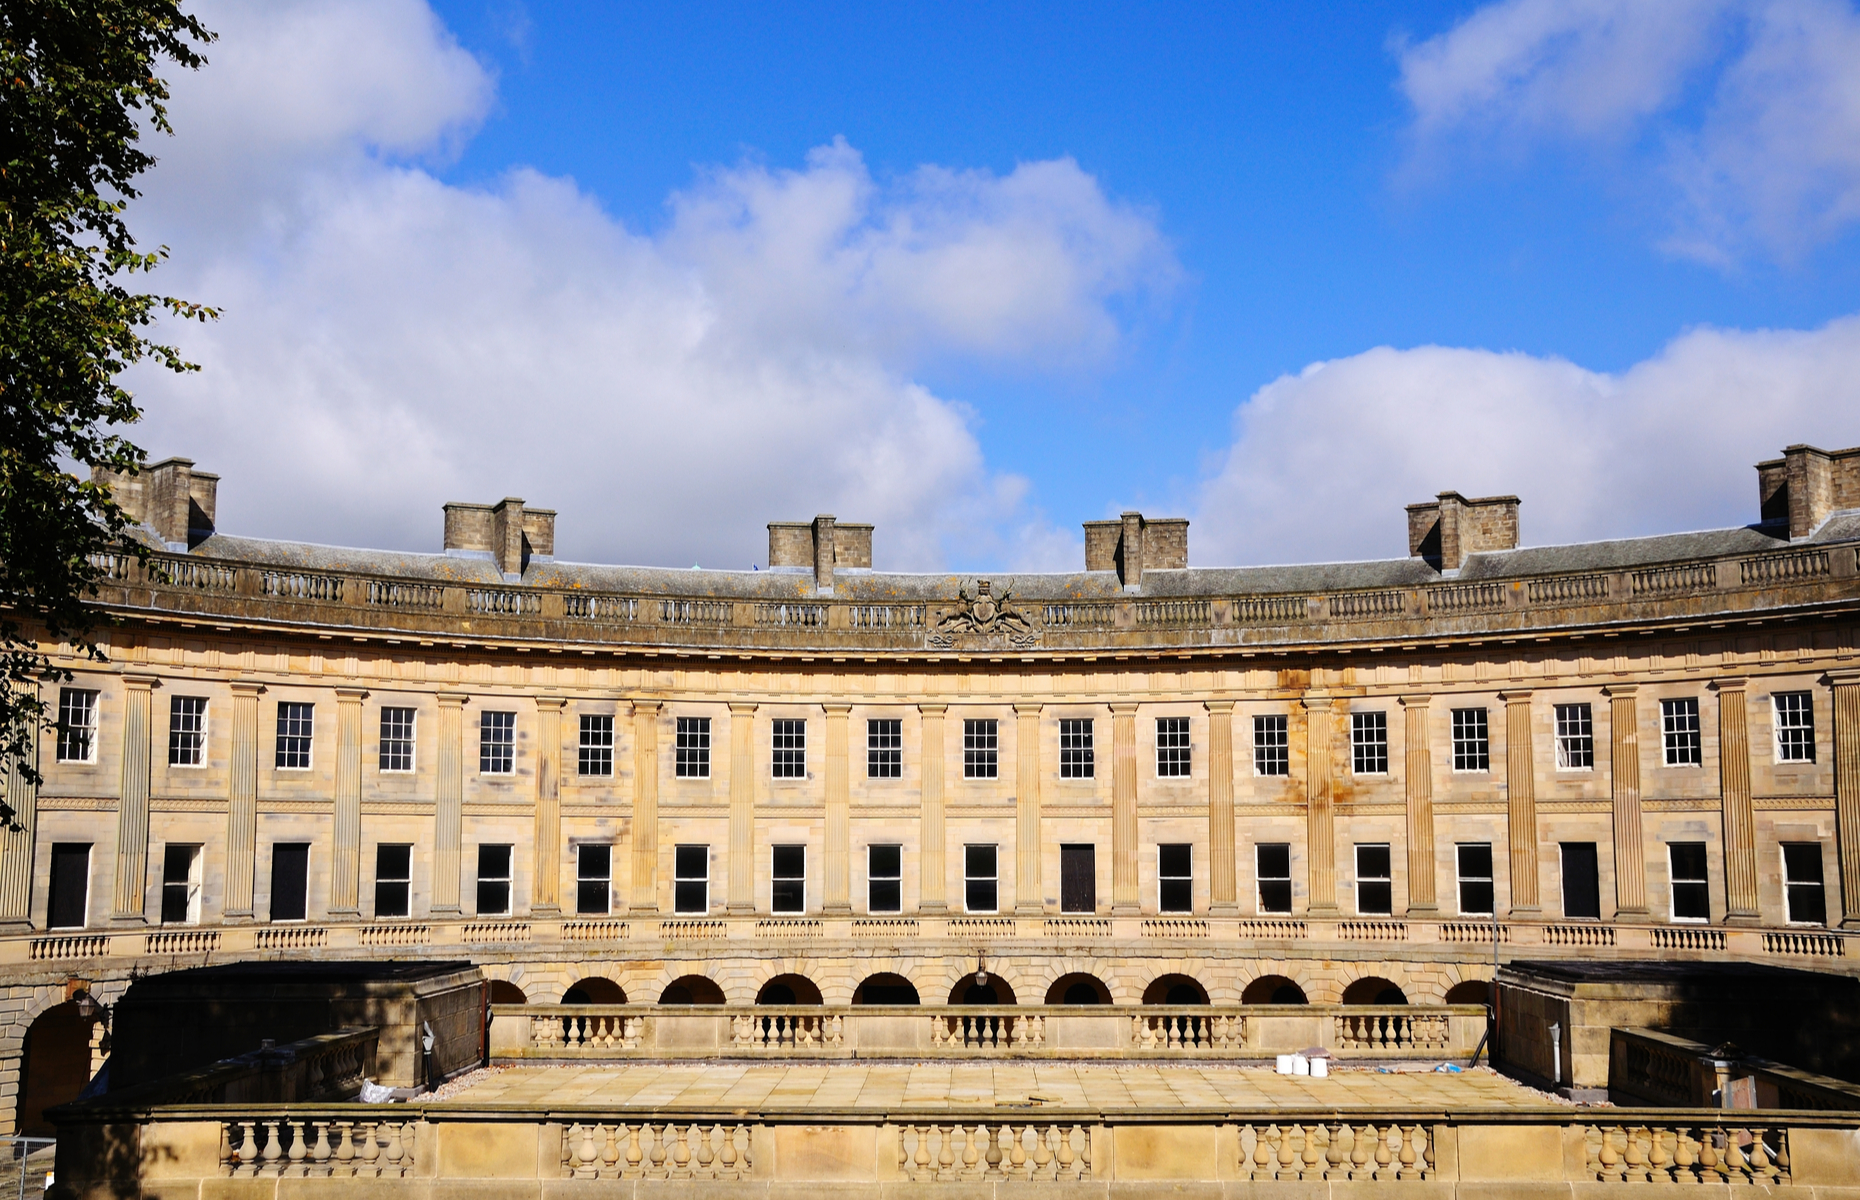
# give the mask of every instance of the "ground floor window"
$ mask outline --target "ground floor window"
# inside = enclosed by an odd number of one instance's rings
[[[1161,913],[1190,913],[1193,909],[1192,844],[1159,844],[1158,849],[1158,908]]]
[[[1821,844],[1817,842],[1781,844],[1787,917],[1789,923],[1826,925],[1826,907]]]
[[[772,847],[772,911],[776,913],[796,914],[804,912],[806,907],[806,847],[802,845],[778,845]]]
[[[1701,842],[1669,842],[1671,901],[1671,916],[1674,921],[1709,921],[1710,917],[1706,845]]]
[[[1256,874],[1258,897],[1258,911],[1263,914],[1289,914],[1292,910],[1291,856],[1289,843],[1273,843],[1256,845]]]
[[[708,913],[708,879],[709,845],[677,845],[674,856],[674,913],[699,915]]]
[[[577,883],[576,910],[578,914],[607,914],[611,908],[612,845],[603,844],[584,844],[577,847]]]
[[[300,921],[307,918],[308,859],[310,847],[308,843],[273,843],[270,907],[270,920],[275,921]]]
[[[169,844],[164,847],[161,920],[163,924],[194,924],[199,922],[202,884],[201,847],[196,844]]]
[[[1456,845],[1459,909],[1462,915],[1492,916],[1495,912],[1492,851],[1489,843],[1468,843]]]
[[[1088,844],[1071,844],[1060,846],[1061,886],[1061,911],[1067,913],[1092,913],[1096,911],[1095,875],[1095,846]]]
[[[1385,843],[1373,844],[1359,844],[1355,847],[1356,887],[1357,912],[1362,915],[1392,915],[1392,883],[1390,846]]]
[[[992,913],[998,911],[997,846],[992,844],[979,845],[965,845],[964,851],[965,893],[965,910],[972,913]]]
[[[506,844],[481,844],[478,849],[476,912],[480,915],[509,915],[511,908],[513,846]]]
[[[901,846],[893,844],[868,845],[868,911],[872,913],[898,913],[902,910],[901,879]]]
[[[88,922],[88,892],[91,844],[54,843],[51,850],[47,928],[83,928]]]
[[[1564,917],[1571,919],[1599,919],[1601,915],[1599,869],[1597,846],[1594,842],[1561,843],[1561,869]]]

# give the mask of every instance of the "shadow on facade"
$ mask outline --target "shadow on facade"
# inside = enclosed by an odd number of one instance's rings
[[[45,1109],[75,1100],[90,1079],[90,1035],[92,1022],[80,1016],[76,1004],[68,1000],[45,1011],[30,1025],[24,1041],[16,1130],[22,1135],[47,1138],[56,1134],[53,1125],[44,1118]]]
[[[694,974],[680,977],[668,985],[662,992],[658,1000],[660,1005],[722,1005],[726,1003],[725,997],[720,987],[708,977]]]
[[[1193,978],[1179,974],[1164,974],[1150,983],[1143,994],[1142,1003],[1146,1005],[1206,1005],[1210,1002],[1206,990]]]
[[[817,1006],[823,1003],[822,994],[814,983],[804,976],[797,974],[784,974],[772,978],[764,984],[758,993],[755,1003],[759,1005],[804,1005]]]
[[[1113,1003],[1108,988],[1096,977],[1083,973],[1072,973],[1060,977],[1049,987],[1044,1002],[1049,1005],[1107,1005]]]
[[[1309,1000],[1302,987],[1289,978],[1281,975],[1266,975],[1253,980],[1243,991],[1241,999],[1243,1004],[1308,1004]]]
[[[920,999],[917,990],[910,981],[895,973],[879,973],[868,977],[854,990],[851,1003],[855,1005],[919,1005]]]
[[[600,977],[590,977],[577,982],[565,991],[561,1003],[576,1004],[622,1005],[628,1003],[624,990],[614,981]]]
[[[1375,976],[1367,976],[1356,980],[1347,986],[1342,997],[1342,1003],[1348,1005],[1406,1005],[1409,1001],[1404,991],[1391,980]]]

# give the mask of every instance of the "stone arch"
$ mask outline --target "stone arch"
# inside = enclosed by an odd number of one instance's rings
[[[1082,972],[1073,972],[1058,977],[1048,987],[1044,1002],[1048,1005],[1110,1005],[1112,1001],[1111,993],[1104,983],[1094,975]]]
[[[561,1003],[572,1004],[621,1005],[628,1003],[624,989],[616,981],[600,976],[590,976],[577,982],[564,991]]]
[[[947,1003],[954,1005],[1013,1005],[1017,1003],[1015,991],[1008,980],[990,971],[985,983],[977,983],[973,972],[958,977],[952,985]]]
[[[1265,974],[1257,977],[1248,984],[1242,993],[1241,1000],[1242,1004],[1306,1004],[1310,1002],[1306,991],[1298,982],[1287,976],[1279,974]]]
[[[1208,992],[1195,978],[1179,973],[1168,973],[1157,977],[1149,983],[1144,992],[1141,1003],[1145,1005],[1205,1005],[1209,1003]]]
[[[796,973],[787,973],[772,977],[759,988],[755,1001],[757,1005],[805,1005],[818,1006],[823,1003],[821,990],[807,976]]]
[[[880,972],[867,977],[855,988],[850,1003],[854,1005],[885,1004],[897,1004],[916,1005],[921,1002],[919,992],[915,985],[903,975],[892,972]]]
[[[1448,988],[1443,997],[1443,1002],[1450,1005],[1491,1005],[1491,980],[1481,979],[1465,979]]]
[[[1351,982],[1343,991],[1342,1003],[1346,1005],[1405,1005],[1409,1002],[1405,991],[1393,981],[1380,976],[1363,976]]]
[[[15,1124],[16,1132],[28,1136],[55,1137],[56,1129],[43,1115],[48,1108],[75,1100],[91,1078],[91,1038],[96,1019],[81,1017],[76,1002],[66,1001],[45,1008],[30,1024],[23,1039]]]
[[[507,980],[494,978],[488,981],[489,1003],[494,1005],[507,1004],[527,1004],[527,996],[521,988]]]
[[[707,976],[699,974],[688,974],[675,979],[664,988],[657,1002],[662,1005],[723,1005],[726,1001],[722,990],[717,983]]]

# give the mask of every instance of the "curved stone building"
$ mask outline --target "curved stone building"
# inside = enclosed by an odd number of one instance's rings
[[[420,958],[478,963],[501,1002],[1074,1003],[1483,1002],[1496,958],[1734,958],[1847,970],[1847,928],[1860,918],[1860,452],[1794,447],[1758,468],[1760,499],[1745,527],[1549,548],[1520,545],[1518,499],[1444,494],[1407,510],[1407,543],[1389,560],[1282,567],[1190,567],[1187,522],[1136,515],[1086,525],[1084,569],[1069,574],[898,574],[873,569],[874,528],[828,518],[771,525],[768,570],[744,572],[591,566],[554,560],[554,514],[523,503],[449,504],[432,554],[354,550],[249,539],[217,532],[213,477],[176,458],[114,485],[156,552],[106,562],[107,663],[68,659],[59,730],[40,741],[41,789],[11,783],[20,829],[0,836],[0,943],[9,1009],[0,1054],[5,1120],[33,1124],[103,1035],[70,1012],[78,988],[107,1001],[137,974],[243,959]]]

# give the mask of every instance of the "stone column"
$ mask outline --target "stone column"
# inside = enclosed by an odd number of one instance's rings
[[[1016,704],[1017,815],[1016,838],[1017,859],[1015,912],[1023,914],[1038,914],[1044,912],[1041,864],[1042,785],[1040,723],[1041,704]]]
[[[25,931],[31,927],[31,907],[36,828],[37,785],[27,779],[24,773],[38,768],[40,735],[36,732],[28,739],[26,753],[10,763],[7,771],[6,801],[13,814],[10,823],[0,829],[0,927]],[[22,686],[15,689],[15,697],[25,700],[36,693],[36,688]]]
[[[1329,697],[1307,697],[1303,702],[1307,712],[1306,796],[1307,802],[1307,849],[1309,869],[1309,912],[1314,916],[1333,916],[1337,915],[1334,816],[1332,802],[1331,748],[1332,702]]]
[[[921,771],[922,775],[920,868],[921,872],[919,911],[926,914],[946,913],[946,838],[944,814],[944,722],[947,704],[919,704],[921,719]]]
[[[850,772],[849,703],[831,702],[826,704],[825,817],[825,859],[823,875],[823,912],[830,915],[847,915],[851,913],[850,894]]]
[[[1760,917],[1754,811],[1752,793],[1745,680],[1740,678],[1715,681],[1718,703],[1722,822],[1726,876],[1726,924],[1758,924]]]
[[[728,707],[731,714],[731,767],[729,801],[729,872],[728,911],[733,914],[751,914],[755,912],[755,787],[757,776],[755,761],[755,704],[733,704]]]
[[[1429,734],[1429,696],[1403,696],[1398,699],[1404,711],[1404,768],[1409,914],[1414,915],[1432,914],[1438,910],[1434,818],[1432,806],[1432,764]]]
[[[1218,916],[1238,915],[1234,798],[1233,723],[1234,702],[1229,700],[1204,702],[1209,715],[1208,801],[1210,879],[1210,914]]]
[[[336,757],[331,884],[329,911],[332,916],[360,917],[361,831],[361,775],[362,701],[368,693],[360,689],[338,688]]]
[[[632,851],[630,912],[652,914],[658,911],[657,875],[658,855],[658,784],[657,725],[661,704],[656,701],[635,701],[633,705],[634,735]]]
[[[1860,672],[1830,673],[1834,716],[1835,790],[1837,814],[1837,837],[1841,868],[1843,928],[1860,928]]]
[[[439,705],[435,747],[435,842],[431,909],[436,914],[456,914],[462,911],[461,896],[463,871],[462,816],[464,765],[463,707],[469,698],[461,693],[440,692],[436,697]],[[537,859],[538,870],[541,859],[539,845]]]
[[[1618,685],[1603,689],[1610,700],[1610,765],[1613,808],[1613,844],[1618,916],[1647,917],[1645,851],[1643,833],[1636,685]]]
[[[533,852],[536,866],[533,873],[531,910],[534,915],[548,916],[562,912],[561,889],[563,845],[560,811],[560,781],[562,750],[561,718],[566,704],[565,698],[544,696],[536,699],[538,722],[535,780],[536,784]]]
[[[256,846],[256,809],[259,762],[259,696],[266,690],[257,683],[235,682],[231,684],[232,698],[231,750],[228,767],[229,776],[226,874],[223,916],[230,920],[253,920]]]
[[[1113,915],[1135,915],[1140,913],[1138,847],[1138,792],[1135,718],[1138,706],[1135,702],[1111,704],[1113,733],[1112,813]]]
[[[151,676],[126,675],[120,791],[112,921],[127,924],[146,924],[145,903],[149,842],[149,807],[151,788],[151,718],[152,690],[158,681]]]
[[[1535,796],[1535,765],[1530,691],[1505,692],[1500,698],[1506,703],[1506,749],[1508,812],[1507,836],[1511,882],[1511,914],[1530,917],[1541,911],[1539,892],[1539,859]]]

